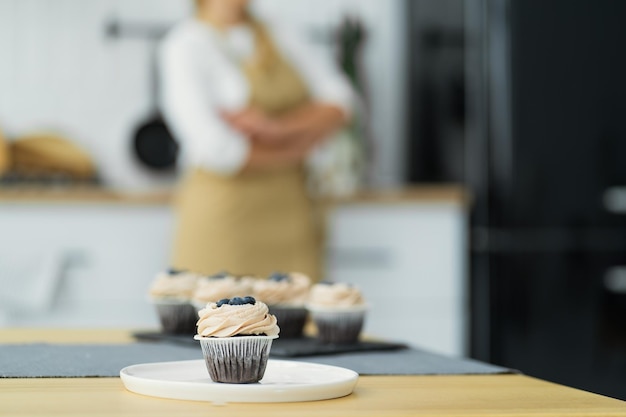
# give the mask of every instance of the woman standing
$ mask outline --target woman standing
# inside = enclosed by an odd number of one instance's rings
[[[331,63],[314,52],[310,45],[291,34],[263,24],[250,14],[247,0],[196,0],[196,17],[180,23],[166,37],[161,46],[162,108],[167,121],[180,143],[186,174],[180,186],[176,207],[177,222],[172,263],[174,267],[188,269],[207,274],[225,270],[238,274],[266,275],[276,270],[304,272],[316,280],[321,278],[320,240],[312,203],[306,189],[304,162],[317,145],[346,123],[350,117],[353,95],[350,84]]]

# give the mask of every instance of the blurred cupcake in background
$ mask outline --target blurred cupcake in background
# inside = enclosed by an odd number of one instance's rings
[[[297,338],[302,336],[304,327],[308,316],[308,312],[305,305],[308,298],[311,285],[311,281],[309,277],[304,274],[296,272],[289,273],[275,272],[265,279],[257,280],[254,284],[254,289],[253,294],[256,299],[263,302],[268,305],[270,313],[276,316],[281,330],[281,338]]]
[[[321,282],[314,285],[311,289],[307,307],[317,328],[317,336],[319,340],[325,343],[343,344],[356,343],[362,330],[367,308],[360,289],[350,284],[344,283]]]
[[[149,296],[156,309],[164,333],[175,334],[188,334],[192,335],[196,333],[197,310],[191,303],[191,298],[195,290],[199,276],[192,272],[184,270],[171,269],[158,273],[149,289]]]
[[[192,296],[192,304],[198,309],[203,308],[208,302],[216,302],[222,299],[245,295],[253,293],[253,286],[256,278],[247,276],[237,277],[225,271],[223,271],[213,275],[200,277],[198,281]]]

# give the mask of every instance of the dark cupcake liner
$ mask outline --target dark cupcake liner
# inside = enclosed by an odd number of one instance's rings
[[[197,329],[196,325],[198,318],[197,310],[192,304],[183,302],[179,303],[163,302],[155,301],[155,307],[160,321],[161,327],[163,332],[169,334],[177,334],[194,335]]]
[[[297,338],[302,337],[303,331],[308,315],[308,310],[303,307],[287,307],[272,305],[269,309],[270,314],[276,315],[277,323],[280,329],[280,337],[284,339],[287,338]]]
[[[276,337],[264,336],[244,336],[225,338],[207,338],[195,336],[200,341],[206,366],[210,376],[214,382],[243,384],[248,383],[256,383],[263,378],[267,364],[272,341]]]
[[[366,312],[360,311],[358,312],[312,312],[312,318],[317,328],[317,339],[324,343],[343,344],[348,344],[357,342],[363,327]]]

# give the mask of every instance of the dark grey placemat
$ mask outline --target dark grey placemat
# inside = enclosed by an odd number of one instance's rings
[[[165,343],[132,343],[134,344],[88,345],[25,344],[0,345],[0,378],[31,377],[117,377],[121,369],[130,365],[144,363],[202,359],[200,346],[192,347],[181,346]],[[511,373],[509,369],[471,360],[452,358],[416,349],[406,349],[394,351],[365,352],[322,356],[299,357],[291,359],[345,367],[353,370],[362,375],[411,375]]]
[[[290,338],[280,338],[273,340],[270,356],[277,358],[291,358],[308,356],[329,355],[344,353],[405,349],[407,345],[403,343],[384,341],[358,341],[354,343],[346,344],[329,344],[323,343],[312,337]],[[160,332],[137,332],[132,335],[140,341],[163,341],[188,346],[197,346],[198,342],[190,336],[186,335],[167,334]]]
[[[393,351],[376,351],[334,355],[330,356],[300,357],[291,359],[344,367],[355,371],[361,375],[443,375],[466,374],[490,374],[519,373],[510,369],[466,358],[456,358],[412,348]]]
[[[202,354],[200,348],[195,349],[165,344],[142,343],[124,344],[87,344],[63,345],[38,343],[36,344],[22,344],[0,345],[0,377],[6,378],[17,377],[112,377],[119,376],[119,371],[125,367],[133,364],[197,359],[202,359]]]

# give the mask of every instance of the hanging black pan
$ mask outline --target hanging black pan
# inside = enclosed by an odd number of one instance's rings
[[[131,151],[140,163],[151,170],[160,171],[174,170],[179,151],[179,146],[164,120],[158,108],[158,80],[157,45],[162,36],[166,31],[168,27],[139,23],[122,25],[118,20],[113,20],[108,23],[107,30],[107,35],[111,37],[141,37],[149,40],[151,48],[150,75],[150,102],[151,108],[147,117],[138,123],[131,138]]]
[[[136,129],[132,140],[132,144],[136,157],[142,164],[151,169],[160,171],[173,169],[175,166],[179,148],[178,144],[168,128],[158,108],[158,67],[156,53],[156,41],[152,41],[151,70],[151,111],[146,119],[139,123]]]
[[[133,136],[132,143],[134,152],[138,160],[147,167],[154,170],[169,170],[175,167],[179,149],[178,143],[176,142],[160,114],[154,113],[153,115],[140,123]]]

